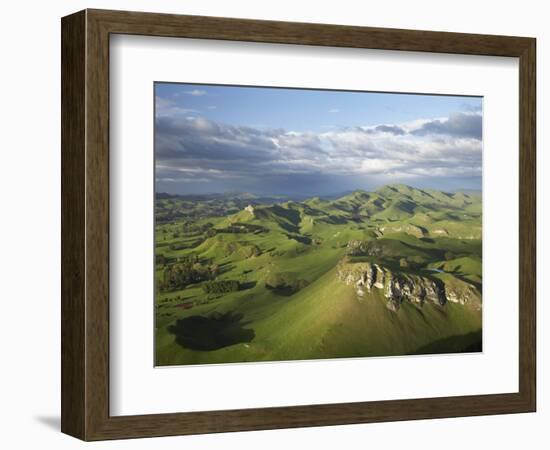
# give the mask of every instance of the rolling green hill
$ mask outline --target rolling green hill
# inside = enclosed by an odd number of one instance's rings
[[[241,194],[185,197],[160,194],[156,200],[156,365],[171,365],[374,356],[479,351],[481,347],[481,293],[482,289],[481,242],[481,197],[473,194],[422,190],[403,185],[389,185],[374,192],[356,191],[336,199],[312,198],[301,201]]]

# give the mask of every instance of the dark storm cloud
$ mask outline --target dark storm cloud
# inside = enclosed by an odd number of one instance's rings
[[[312,163],[325,157],[321,140],[318,135],[307,133],[294,133],[281,130],[261,130],[249,127],[239,127],[219,124],[203,119],[175,119],[162,117],[156,120],[155,151],[158,170],[171,179],[177,173],[188,178],[197,178],[206,175],[219,177],[234,178],[252,174],[262,173],[266,174],[279,172],[296,173],[311,172]]]
[[[232,161],[242,160],[253,161],[265,161],[273,159],[276,148],[268,133],[263,133],[256,129],[247,127],[229,127],[199,118],[177,119],[163,117],[156,119],[156,155],[159,160],[168,159],[204,159]]]
[[[411,131],[411,134],[422,136],[433,134],[447,135],[449,136],[471,138],[481,140],[482,134],[482,116],[478,114],[457,113],[452,115],[448,119],[440,120],[438,119],[424,123],[420,128]]]
[[[394,125],[380,125],[376,127],[375,126],[374,130],[377,131],[389,133],[395,135],[402,135],[406,134],[406,131],[402,128],[398,126]]]

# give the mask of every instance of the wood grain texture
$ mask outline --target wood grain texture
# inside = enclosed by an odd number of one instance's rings
[[[99,429],[108,418],[109,360],[109,167],[109,33],[101,28],[102,22],[87,14],[86,67],[86,189],[86,259],[87,269],[85,286],[86,290],[86,368],[88,376],[86,382],[86,409],[85,414],[87,427],[86,431],[88,439],[93,430]]]
[[[62,431],[85,440],[111,439],[359,423],[535,411],[536,402],[535,281],[535,216],[536,127],[535,122],[535,39],[528,38],[372,28],[113,11],[88,10],[63,18],[62,24],[62,324]],[[109,35],[113,33],[342,47],[519,57],[520,63],[520,268],[520,315],[519,392],[489,395],[316,405],[238,410],[113,417],[109,416]]]
[[[85,427],[83,412],[86,408],[84,395],[86,374],[84,357],[85,349],[85,328],[86,320],[84,312],[85,292],[85,247],[84,243],[85,229],[85,178],[84,174],[85,160],[85,12],[80,12],[63,19],[61,56],[62,60],[62,122],[61,137],[62,149],[61,172],[62,176],[61,185],[62,200],[61,209],[62,251],[62,276],[61,280],[62,300],[61,308],[62,318],[61,341],[62,365],[61,370],[62,402],[61,431],[80,437],[84,435]]]
[[[366,27],[240,19],[199,16],[192,16],[118,11],[88,10],[88,16],[93,20],[97,19],[112,33],[225,40],[341,47],[428,52],[468,54],[472,55],[521,56],[530,38],[487,35]]]
[[[520,94],[519,117],[520,121],[519,140],[519,158],[520,162],[519,173],[520,186],[519,199],[519,309],[519,362],[520,374],[519,378],[520,392],[531,405],[532,409],[536,410],[536,42],[533,38],[526,47],[520,58]]]

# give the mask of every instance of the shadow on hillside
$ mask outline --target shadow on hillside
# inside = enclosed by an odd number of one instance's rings
[[[432,244],[436,243],[435,242],[435,240],[431,238],[426,237],[422,237],[418,239],[420,240],[420,241]]]
[[[234,344],[251,342],[255,336],[255,330],[244,328],[248,323],[242,321],[243,315],[239,313],[229,312],[223,314],[214,312],[207,317],[197,315],[184,318],[177,320],[176,323],[168,328],[169,332],[175,335],[175,339],[178,344],[185,348],[193,350],[208,351],[217,350]]]
[[[277,295],[287,297],[294,295],[297,291],[294,287],[286,285],[282,285],[284,286],[280,286],[274,287],[266,286],[266,289],[270,290],[272,292]]]
[[[458,272],[451,272],[454,277],[468,284],[470,284],[474,286],[479,292],[481,295],[483,292],[483,287],[482,283],[475,281],[472,280],[467,277],[467,274],[461,273],[457,271]]]
[[[246,290],[251,289],[255,287],[257,283],[256,281],[248,281],[246,282],[241,282],[240,285],[239,290]]]
[[[457,335],[438,340],[420,348],[411,354],[429,354],[452,353],[469,353],[482,352],[482,330],[480,330],[463,335]]]
[[[306,236],[296,234],[290,235],[292,234],[286,234],[287,238],[290,239],[294,240],[305,245],[310,245],[312,242],[311,238],[310,238]]]
[[[444,251],[440,249],[432,248],[428,248],[415,245],[399,240],[404,246],[415,251],[420,255],[424,254],[432,258],[442,259],[444,256]]]
[[[229,262],[225,262],[218,265],[219,270],[219,274],[223,274],[227,272],[229,272],[234,269],[234,265]]]

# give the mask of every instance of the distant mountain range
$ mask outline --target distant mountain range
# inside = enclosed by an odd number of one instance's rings
[[[248,221],[253,217],[244,209],[251,205],[255,210],[254,218],[258,219],[263,218],[274,223],[287,222],[290,215],[296,216],[295,222],[315,222],[338,223],[367,221],[371,223],[378,221],[386,224],[386,231],[396,227],[388,224],[404,221],[400,226],[410,232],[422,234],[432,232],[466,237],[473,236],[478,237],[481,233],[481,196],[462,192],[449,193],[428,189],[420,189],[402,184],[393,184],[384,186],[372,192],[357,190],[330,198],[317,196],[298,200],[280,196],[274,197],[262,197],[247,193],[235,193],[200,195],[181,195],[157,194],[156,207],[156,223],[166,223],[181,219],[186,220],[196,220],[200,218],[229,216],[235,215],[234,220]]]
[[[206,193],[204,194],[173,194],[162,192],[156,194],[156,199],[166,199],[175,198],[181,200],[195,201],[218,200],[248,200],[260,203],[274,203],[284,201],[303,201],[312,198],[317,198],[329,200],[335,200],[349,196],[358,193],[368,193],[369,191],[361,189],[337,192],[329,194],[309,195],[296,194],[292,195],[258,194],[247,192]],[[442,192],[431,189],[422,189],[403,184],[389,184],[378,189],[374,192],[388,191],[390,189],[400,193],[415,192]],[[458,189],[452,192],[446,192],[450,195],[460,193],[475,196],[481,196],[481,190],[467,189]]]

